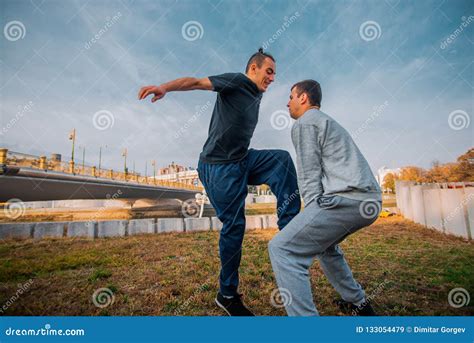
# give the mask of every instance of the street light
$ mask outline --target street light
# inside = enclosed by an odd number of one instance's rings
[[[70,132],[69,139],[70,140],[72,140],[72,146],[71,161],[74,162],[74,150],[76,134],[76,130],[74,129]]]
[[[75,140],[76,136],[76,130],[74,129],[70,132],[69,139],[70,140],[72,140],[72,146],[71,161],[69,161],[69,172],[73,174],[75,174],[74,157]]]
[[[145,163],[145,183],[148,183],[147,174],[147,161],[145,161],[146,165]]]
[[[83,146],[83,152],[82,167],[82,173],[84,173],[85,165],[85,146]]]
[[[127,163],[126,165],[127,159],[127,155],[128,153],[127,148],[125,148],[122,153],[122,156],[124,156],[124,170],[125,176],[126,176],[128,172],[127,169]]]
[[[101,162],[102,150],[102,146],[100,146],[99,153],[99,157],[98,170],[98,174],[100,177],[101,166]],[[105,148],[107,148],[107,145],[105,145]]]

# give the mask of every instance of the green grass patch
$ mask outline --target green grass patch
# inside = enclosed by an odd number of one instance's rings
[[[77,240],[71,239],[32,241],[5,241],[0,244],[0,301],[4,302],[17,292],[18,286],[31,277],[34,283],[6,311],[6,315],[192,315],[224,315],[223,311],[216,307],[213,300],[217,291],[220,266],[218,251],[219,232],[177,233],[91,240]],[[474,243],[429,230],[399,217],[382,218],[371,226],[348,237],[341,246],[356,278],[368,294],[374,294],[374,306],[381,315],[474,315],[474,305],[455,308],[449,306],[447,299],[450,290],[457,287],[464,288],[473,296],[474,275],[473,271]],[[284,309],[273,307],[270,300],[276,285],[268,254],[268,242],[278,231],[266,229],[246,231],[243,247],[239,290],[244,296],[245,303],[258,315],[285,315]],[[322,315],[343,315],[333,302],[339,296],[327,280],[316,260],[310,271],[315,304]],[[93,305],[92,296],[98,288],[108,288],[114,296],[114,303],[104,309]]]

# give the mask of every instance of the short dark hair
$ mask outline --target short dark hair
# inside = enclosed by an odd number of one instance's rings
[[[298,98],[302,93],[306,93],[309,99],[310,105],[321,107],[322,93],[320,85],[317,81],[309,79],[308,80],[304,80],[297,83],[292,86],[291,90],[296,87]]]
[[[270,58],[273,62],[276,62],[273,56],[270,54],[263,51],[263,48],[259,48],[258,52],[254,53],[250,58],[248,61],[245,72],[247,73],[251,65],[251,64],[256,63],[257,67],[261,67],[263,63],[263,62],[266,58]]]

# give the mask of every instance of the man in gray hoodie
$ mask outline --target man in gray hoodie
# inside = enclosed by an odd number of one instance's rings
[[[339,245],[347,236],[371,224],[376,220],[381,209],[381,191],[367,162],[347,131],[328,115],[320,111],[322,94],[319,83],[313,80],[303,80],[292,87],[288,106],[291,117],[296,120],[292,128],[292,140],[297,154],[297,172],[299,189],[304,201],[305,208],[280,232],[269,242],[269,253],[278,286],[288,315],[293,316],[303,316],[318,315],[312,296],[309,270],[314,258],[318,258],[323,271],[330,282],[342,298],[341,304],[352,310],[352,314],[365,315],[375,315],[362,287],[354,278]]]

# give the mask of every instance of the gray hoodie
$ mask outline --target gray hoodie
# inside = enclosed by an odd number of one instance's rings
[[[348,198],[362,201],[368,199],[381,200],[381,190],[366,160],[347,131],[331,117],[316,109],[311,109],[306,112],[294,123],[291,133],[297,156],[297,169],[299,189],[306,206],[316,198],[325,195],[338,195]]]

